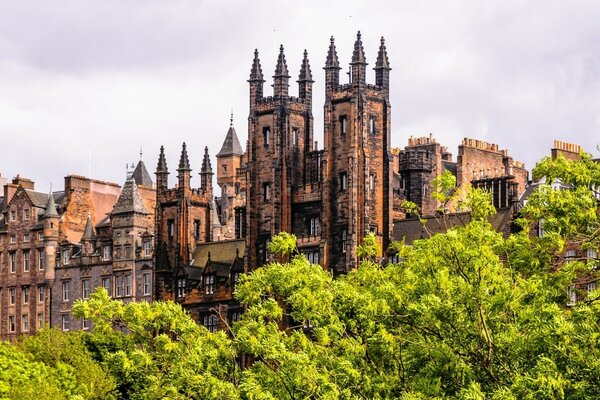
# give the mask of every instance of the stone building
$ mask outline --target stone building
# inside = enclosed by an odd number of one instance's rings
[[[144,164],[140,161],[135,170],[129,171],[125,182],[111,210],[93,223],[94,219],[89,209],[83,231],[76,240],[63,239],[59,244],[59,252],[55,269],[55,279],[52,287],[51,324],[64,330],[90,329],[90,321],[74,319],[71,314],[72,303],[78,299],[87,299],[92,291],[97,287],[104,287],[111,297],[125,301],[153,300],[153,244],[155,192]],[[85,202],[78,206],[85,208]]]

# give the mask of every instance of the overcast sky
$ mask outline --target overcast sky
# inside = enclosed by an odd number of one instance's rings
[[[78,174],[123,184],[126,163],[137,162],[142,145],[144,161],[153,174],[161,144],[165,146],[168,166],[174,177],[183,140],[187,144],[196,187],[204,146],[208,146],[214,163],[228,127],[231,109],[241,144],[247,142],[248,80],[254,48],[258,48],[266,80],[265,95],[270,95],[277,47],[283,43],[292,82],[290,93],[297,96],[297,79],[303,50],[307,48],[314,78],[315,137],[322,144],[323,69],[330,36],[335,36],[340,63],[347,68],[357,30],[361,31],[369,68],[374,66],[380,36],[385,36],[391,66],[392,146],[404,148],[410,135],[423,136],[431,133],[455,155],[462,137],[476,138],[499,144],[530,169],[539,158],[548,154],[554,138],[578,143],[597,157],[600,128],[600,2],[596,1],[340,1],[88,1],[5,1],[0,1],[0,135],[3,145],[0,154],[0,175],[10,178],[18,174],[34,179],[38,190],[62,190],[64,175]],[[373,71],[366,80],[374,82]]]

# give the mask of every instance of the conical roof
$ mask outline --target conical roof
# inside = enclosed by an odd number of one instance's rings
[[[357,37],[357,38],[354,45],[354,49],[351,64],[367,64],[366,62],[363,45],[362,43],[360,30],[359,32],[358,30]]]
[[[385,40],[383,36],[382,35],[377,59],[376,64],[374,69],[391,69],[389,65],[389,61],[388,59],[387,52],[385,44]]]
[[[168,174],[168,170],[164,153],[164,146],[161,145],[160,149],[160,153],[157,167],[156,171],[157,175],[159,173],[164,173]]]
[[[131,178],[126,180],[125,184],[124,184],[118,199],[112,211],[111,215],[127,213],[133,213],[148,214],[148,212],[144,205],[142,198],[137,188],[135,181]]]
[[[96,235],[92,222],[91,215],[88,213],[86,224],[83,235],[81,239],[81,241],[92,241],[96,239]]]
[[[255,81],[264,82],[264,80],[263,75],[257,48],[255,49],[253,62],[250,75],[249,82]]]
[[[182,150],[180,158],[179,165],[177,171],[191,171],[188,155],[186,147],[186,143],[184,142],[182,146]]]
[[[216,156],[217,158],[235,155],[240,156],[244,154],[243,150],[240,143],[234,127],[233,126],[233,114],[231,117],[229,129],[227,133],[221,149]]]
[[[324,69],[340,69],[339,62],[335,45],[335,40],[333,36],[331,36],[330,40],[330,44],[327,56],[325,65]]]
[[[289,72],[288,70],[284,52],[284,48],[283,45],[280,45],[280,51],[278,57],[274,78],[289,78]]]
[[[209,155],[208,148],[209,147],[205,146],[205,151],[203,159],[203,161],[201,169],[201,174],[212,174],[212,168]]]
[[[314,82],[312,78],[312,74],[308,58],[308,54],[306,48],[304,51],[302,64],[301,67],[298,82],[302,82],[306,81],[310,82]]]
[[[134,171],[132,176],[137,185],[143,185],[141,186],[152,187],[153,183],[152,179],[143,161],[141,159],[137,165]]]
[[[43,217],[44,218],[59,217],[56,206],[52,192],[50,192],[48,196],[48,199]]]

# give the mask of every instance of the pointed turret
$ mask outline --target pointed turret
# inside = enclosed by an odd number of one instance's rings
[[[155,173],[157,181],[156,184],[157,192],[161,192],[168,189],[168,174],[169,174],[164,153],[164,146],[161,145],[159,158],[157,168]]]
[[[58,218],[58,214],[56,206],[52,192],[50,192],[43,217],[44,219],[49,218]]]
[[[307,50],[304,50],[303,58],[298,80],[299,88],[299,98],[308,100],[308,101],[312,100],[312,86],[313,82],[311,69],[309,63]]]
[[[212,198],[212,179],[213,173],[208,150],[208,147],[205,147],[205,149],[202,166],[200,174],[201,178],[201,188],[204,192],[209,194]]]
[[[381,39],[378,55],[374,70],[375,70],[375,84],[385,90],[389,92],[389,71],[391,70],[387,54],[384,37],[382,35]]]
[[[265,81],[263,75],[259,57],[258,49],[255,49],[253,61],[249,80],[248,81],[250,84],[250,101],[251,107],[256,104],[256,100],[263,97],[263,84]]]
[[[235,130],[233,126],[233,112],[231,115],[229,131],[227,133],[221,149],[216,156],[218,158],[222,157],[237,156],[242,156],[244,153]]]
[[[356,40],[354,45],[354,49],[351,64],[351,80],[353,85],[364,85],[366,82],[366,67],[367,63],[365,57],[360,31],[358,31]]]
[[[135,168],[133,172],[133,178],[138,186],[143,186],[148,188],[152,188],[153,183],[152,179],[143,161],[140,159]]]
[[[273,83],[274,91],[274,96],[284,97],[288,96],[289,80],[290,76],[288,70],[284,52],[284,48],[281,44],[274,76],[274,85]]]
[[[128,177],[112,210],[111,215],[131,214],[135,213],[142,214],[149,214],[149,213],[145,206],[141,195],[134,180],[129,175]]]
[[[96,240],[96,234],[93,225],[90,213],[88,213],[88,215],[83,235],[82,234],[81,242],[92,241]]]
[[[326,60],[325,68],[326,80],[326,93],[331,93],[332,90],[339,85],[339,71],[340,69],[339,62],[335,45],[335,41],[332,35],[330,39],[330,44]]]
[[[190,188],[190,174],[191,170],[185,142],[183,142],[182,146],[182,150],[179,163],[178,170],[177,168],[178,174],[179,189]]]

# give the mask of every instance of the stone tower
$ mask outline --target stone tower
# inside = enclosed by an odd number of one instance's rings
[[[249,82],[250,86],[250,111],[248,121],[248,152],[246,208],[248,263],[251,267],[262,265],[267,260],[266,245],[271,236],[282,231],[292,232],[292,200],[297,189],[304,185],[306,174],[306,160],[312,148],[313,138],[312,95],[312,78],[307,54],[305,51],[298,82],[299,88],[299,97],[289,96],[289,74],[283,47],[281,45],[273,78],[273,96],[263,97],[263,77],[258,52],[255,51]]]
[[[366,79],[367,65],[360,32],[358,32],[350,65],[350,83],[339,84],[339,64],[335,44],[332,37],[324,69],[326,77],[326,96],[324,108],[325,168],[325,182],[323,204],[323,228],[326,241],[323,262],[336,273],[342,273],[357,266],[356,247],[369,232],[374,232],[383,249],[388,246],[391,232],[391,194],[390,163],[391,159],[390,140],[389,63],[383,37],[375,66],[375,84],[367,84]]]

